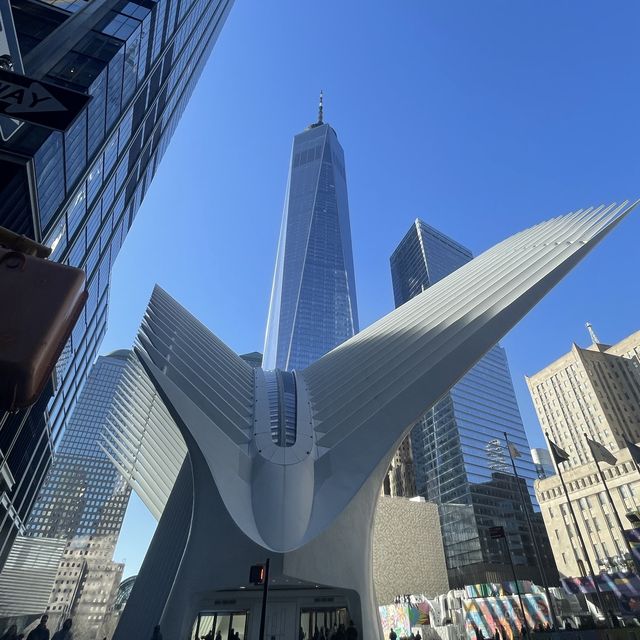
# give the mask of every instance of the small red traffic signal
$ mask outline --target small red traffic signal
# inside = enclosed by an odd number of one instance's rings
[[[258,585],[264,584],[265,578],[265,565],[260,564],[251,566],[250,570],[250,574],[249,581],[251,584]]]

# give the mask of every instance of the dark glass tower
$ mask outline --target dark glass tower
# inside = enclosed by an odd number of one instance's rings
[[[358,332],[358,322],[345,167],[343,150],[332,127],[324,122],[321,97],[318,121],[299,134],[294,139],[265,340],[263,368],[291,370],[304,368]]]
[[[52,451],[70,415],[106,329],[111,269],[234,0],[230,0],[10,0],[20,50],[11,52],[15,70],[24,69],[24,74],[88,94],[92,99],[65,133],[23,123],[11,136],[12,124],[2,119],[0,142],[0,225],[33,238],[53,248],[51,259],[85,269],[90,297],[58,364],[48,389],[32,409],[13,415],[0,415],[0,475],[7,478],[0,503],[0,569],[15,536],[24,526],[51,459]]]
[[[439,505],[443,538],[451,586],[511,579],[501,542],[489,538],[490,526],[504,526],[509,536],[510,545],[519,576],[539,580],[534,547],[527,525],[525,508],[534,522],[533,526],[546,539],[539,517],[533,482],[537,477],[526,435],[517,404],[504,349],[497,344],[412,429],[411,438],[418,494]],[[395,302],[398,307],[471,260],[473,255],[468,249],[417,219],[390,258]],[[504,436],[505,431],[521,455],[515,459],[520,482],[513,474]],[[547,541],[545,558],[551,557]]]

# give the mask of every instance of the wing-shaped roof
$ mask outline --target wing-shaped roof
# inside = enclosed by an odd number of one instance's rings
[[[498,244],[344,343],[304,370],[303,374],[310,394],[319,446],[332,448],[361,428],[395,430],[397,435],[416,420],[450,388],[495,344],[583,257],[637,205],[626,203],[582,210],[536,225]]]

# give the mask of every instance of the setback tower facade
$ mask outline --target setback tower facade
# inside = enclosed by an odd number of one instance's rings
[[[501,542],[490,539],[489,527],[504,525],[520,577],[538,577],[535,552],[523,509],[527,509],[534,525],[546,539],[535,499],[533,482],[537,477],[515,396],[504,349],[497,344],[441,399],[416,424],[410,434],[418,494],[439,505],[450,582],[452,586],[509,579],[510,572]],[[468,249],[417,218],[390,259],[395,302],[398,307],[472,260],[472,254]],[[520,481],[514,477],[504,437],[504,431],[520,455],[515,459]]]
[[[11,21],[15,23],[18,45],[0,55],[9,55],[13,71],[89,95],[91,99],[65,131],[55,131],[35,125],[0,118],[0,225],[52,247],[51,259],[86,270],[89,297],[45,392],[33,407],[15,414],[0,414],[0,475],[5,478],[0,503],[0,569],[17,534],[24,531],[25,524],[51,461],[52,454],[77,399],[106,330],[111,269],[219,33],[232,6],[233,0],[108,0],[100,3],[81,0],[11,0]],[[3,32],[13,31],[6,14],[2,12]]]
[[[34,537],[66,540],[67,544],[50,595],[47,611],[52,618],[73,617],[75,633],[89,639],[98,637],[103,617],[111,606],[122,575],[123,565],[112,561],[130,495],[131,489],[101,447],[103,432],[114,409],[117,388],[121,385],[129,360],[135,360],[131,351],[121,350],[98,358],[91,371],[62,438],[27,525],[28,534]]]
[[[323,121],[323,107],[321,94],[318,121],[294,138],[266,332],[263,365],[264,369],[301,370],[358,332],[358,320],[344,157],[344,153],[333,128]]]

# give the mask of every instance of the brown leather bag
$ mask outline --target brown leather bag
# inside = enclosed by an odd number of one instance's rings
[[[87,298],[84,271],[8,248],[0,246],[0,410],[12,411],[27,407],[35,402],[43,389],[78,318]]]

